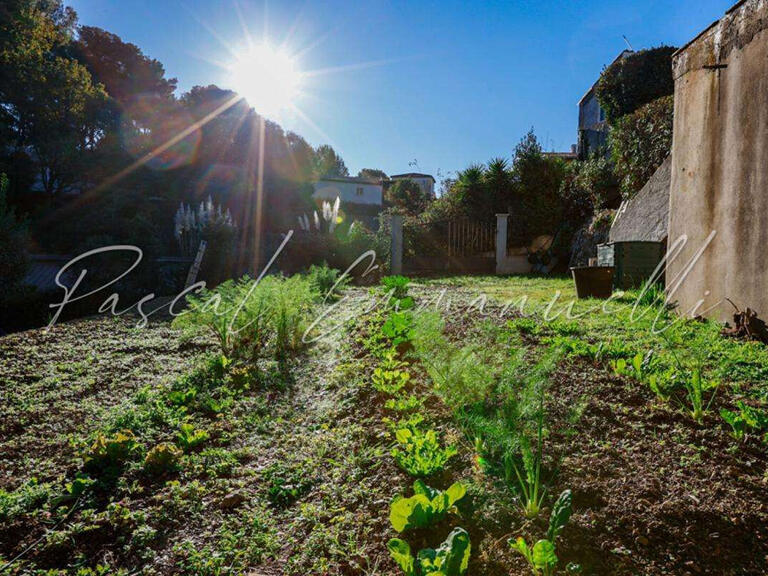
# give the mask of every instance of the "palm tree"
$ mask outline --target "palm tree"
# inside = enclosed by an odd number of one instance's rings
[[[472,164],[464,170],[458,173],[456,185],[460,204],[466,206],[469,215],[475,218],[482,218],[488,209],[488,205],[487,188],[485,184],[485,166],[481,164]]]
[[[494,213],[505,212],[508,208],[513,195],[514,186],[512,173],[508,161],[503,158],[493,158],[488,164],[484,176],[487,197],[490,205],[486,208]]]

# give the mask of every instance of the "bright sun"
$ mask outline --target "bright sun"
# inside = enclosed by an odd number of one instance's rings
[[[233,89],[245,99],[261,115],[274,117],[282,110],[292,106],[297,95],[302,74],[296,69],[294,60],[287,54],[267,44],[262,44],[253,47],[241,55],[230,68],[230,76]]]

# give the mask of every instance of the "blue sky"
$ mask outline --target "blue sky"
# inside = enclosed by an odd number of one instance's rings
[[[301,53],[296,63],[303,70],[328,70],[306,80],[298,105],[310,122],[293,113],[283,113],[276,121],[315,144],[330,143],[339,151],[353,175],[362,167],[376,167],[390,173],[413,171],[408,162],[418,160],[418,171],[445,174],[497,156],[510,157],[517,141],[532,126],[547,150],[567,150],[576,140],[577,103],[607,63],[626,47],[621,35],[626,35],[635,49],[663,44],[682,45],[723,14],[734,0],[618,1],[596,0],[524,0],[501,2],[336,1],[188,0],[70,0],[83,24],[102,27],[141,47],[144,52],[164,63],[169,76],[178,78],[180,90],[215,83],[227,88],[227,72],[220,66],[246,43],[243,22],[256,42],[265,38]]]

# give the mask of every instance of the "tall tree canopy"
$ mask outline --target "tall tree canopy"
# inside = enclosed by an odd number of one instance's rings
[[[22,6],[10,21],[4,23],[0,49],[0,132],[5,136],[7,148],[18,151],[31,150],[39,167],[39,178],[46,192],[53,194],[65,191],[76,183],[78,170],[82,166],[88,152],[94,148],[107,129],[104,116],[100,112],[108,97],[102,86],[94,83],[87,69],[78,62],[68,57],[67,53],[71,40],[68,29],[57,24],[50,14],[35,7]],[[54,6],[53,13],[69,24],[72,13]]]
[[[349,171],[340,155],[329,145],[321,145],[315,150],[314,161],[314,168],[315,176],[319,178],[324,177],[344,177],[349,176]]]
[[[388,178],[387,174],[383,171],[378,169],[368,168],[364,168],[359,171],[357,176],[361,178],[367,178],[373,180],[387,180]]]
[[[393,206],[410,215],[419,215],[426,209],[429,203],[429,199],[418,183],[410,179],[404,179],[396,181],[390,185],[386,192],[386,200]]]

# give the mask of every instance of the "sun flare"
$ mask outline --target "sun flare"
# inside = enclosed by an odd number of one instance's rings
[[[301,78],[301,74],[290,55],[267,44],[260,44],[251,48],[239,56],[230,68],[230,82],[234,90],[244,98],[260,114],[273,117],[283,110],[292,107],[298,94]]]

